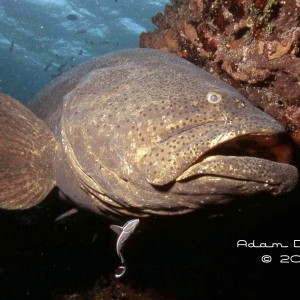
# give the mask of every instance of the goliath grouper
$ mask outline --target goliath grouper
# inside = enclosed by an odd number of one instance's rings
[[[31,112],[21,104],[9,97],[2,94],[0,100],[0,208],[5,209],[26,209],[40,203],[55,186],[77,206],[104,215],[127,216],[176,215],[227,202],[241,196],[248,196],[263,192],[275,195],[290,191],[297,184],[298,170],[290,164],[292,151],[283,128],[272,118],[252,105],[235,89],[192,64],[173,55],[150,49],[133,49],[114,53],[100,57],[76,67],[59,77],[44,89],[30,104]]]

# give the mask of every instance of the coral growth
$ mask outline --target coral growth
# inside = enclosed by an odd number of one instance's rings
[[[300,146],[300,29],[299,25],[300,3],[296,0],[283,1],[273,0],[228,0],[224,1],[198,0],[172,0],[170,5],[166,5],[164,14],[160,13],[153,17],[154,24],[159,28],[155,31],[141,34],[140,47],[156,48],[174,53],[194,63],[226,81],[237,88],[255,104],[262,108],[280,122],[291,135],[295,142]]]

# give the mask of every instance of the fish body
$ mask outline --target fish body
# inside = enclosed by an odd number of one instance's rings
[[[50,61],[44,68],[44,70],[46,73],[52,64],[52,61]]]
[[[121,260],[122,265],[124,262],[125,264],[124,256],[123,258],[122,250],[125,244],[125,243],[135,230],[139,223],[139,219],[134,219],[129,221],[123,226],[111,225],[110,224],[110,228],[119,235],[118,236],[118,237],[116,245],[116,249],[117,253]]]
[[[263,192],[275,195],[290,191],[298,182],[298,170],[291,165],[292,149],[283,128],[272,118],[252,105],[237,90],[190,63],[173,55],[151,49],[130,49],[106,55],[73,68],[56,79],[37,95],[30,104],[33,114],[10,99],[1,100],[1,110],[0,128],[9,127],[9,134],[1,135],[0,146],[6,176],[0,174],[0,184],[8,188],[0,192],[0,207],[8,209],[27,208],[40,202],[55,185],[77,206],[104,215],[130,216],[173,215],[186,213],[230,201],[241,196],[248,196]],[[21,121],[26,123],[26,132],[21,131],[24,126],[16,115],[27,115]],[[22,179],[25,184],[20,188],[20,161],[23,168]],[[11,115],[12,106],[19,113]],[[15,145],[24,150],[14,150]],[[15,180],[8,181],[7,175]],[[9,140],[15,140],[7,147]]]
[[[12,41],[10,47],[9,52],[12,53],[14,46],[14,41]]]
[[[71,21],[74,21],[78,19],[78,15],[72,13],[67,15],[67,19]]]
[[[124,258],[122,252],[123,246],[124,248],[125,243],[131,235],[132,235],[139,223],[139,219],[134,219],[127,222],[126,222],[124,226],[112,225],[110,227],[112,230],[118,234],[118,237],[116,245],[116,250],[118,255],[121,260],[121,266],[118,267],[115,272],[115,276],[116,278],[120,278],[126,271],[126,266]]]
[[[65,61],[65,62],[60,65],[57,69],[58,72],[62,72],[63,69],[67,66],[68,62],[68,60]]]

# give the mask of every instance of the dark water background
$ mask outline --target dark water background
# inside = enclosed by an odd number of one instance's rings
[[[248,199],[250,203],[261,202],[263,205],[239,209],[242,204],[228,208],[219,208],[214,211],[215,217],[205,212],[174,218],[167,218],[141,221],[137,231],[126,246],[124,254],[127,261],[128,271],[118,284],[113,278],[114,271],[120,263],[115,251],[116,236],[109,230],[109,224],[105,221],[83,213],[58,222],[52,222],[58,213],[67,208],[66,204],[56,201],[54,192],[45,202],[24,214],[0,212],[1,241],[0,270],[0,299],[66,299],[70,300],[83,299],[229,299],[235,295],[243,299],[296,299],[299,287],[300,248],[294,248],[294,239],[300,246],[299,208],[299,188],[292,193],[283,197],[272,199],[264,196]],[[278,243],[289,246],[289,248],[255,248],[237,247],[238,240],[246,240],[249,244],[254,240],[256,245]],[[106,298],[99,297],[100,293],[111,285],[113,292]],[[263,255],[270,255],[272,259],[271,263],[263,263],[261,259]]]

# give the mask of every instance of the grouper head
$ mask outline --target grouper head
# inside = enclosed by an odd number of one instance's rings
[[[61,131],[63,149],[82,190],[96,202],[100,209],[118,214],[142,216],[157,214],[164,215],[181,214],[214,204],[226,202],[241,196],[248,196],[263,192],[276,195],[289,191],[296,185],[298,178],[297,168],[289,164],[292,158],[292,149],[289,144],[287,135],[281,125],[268,115],[252,105],[236,90],[224,82],[186,61],[169,54],[154,50],[137,49],[108,55],[94,62],[97,67],[86,74],[79,82],[64,98]]]

